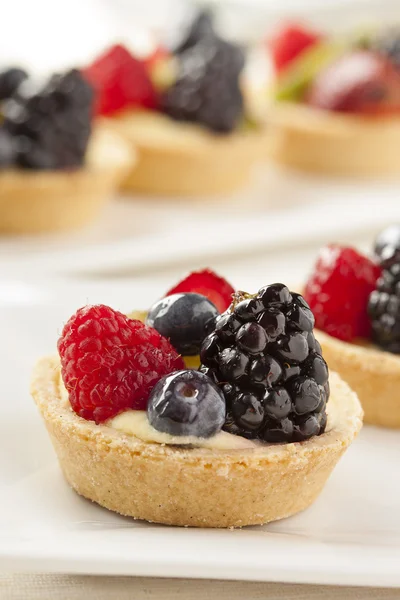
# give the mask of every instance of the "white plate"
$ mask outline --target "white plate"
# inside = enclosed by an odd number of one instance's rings
[[[367,427],[339,464],[321,496],[312,508],[297,516],[265,527],[253,527],[240,530],[199,530],[157,526],[122,518],[78,497],[64,482],[44,427],[28,392],[28,383],[33,362],[38,355],[53,352],[56,339],[63,322],[79,304],[102,300],[124,310],[131,309],[133,297],[137,306],[147,306],[159,292],[156,286],[143,292],[137,283],[121,284],[114,283],[78,287],[71,285],[51,290],[20,284],[2,284],[0,299],[0,329],[2,337],[0,348],[1,379],[0,462],[0,570],[21,570],[184,577],[198,577],[252,580],[383,586],[400,586],[400,481],[398,475],[400,460],[400,433]]]

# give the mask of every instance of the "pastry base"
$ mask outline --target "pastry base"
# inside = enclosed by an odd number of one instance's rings
[[[100,426],[79,417],[71,410],[68,400],[63,402],[60,392],[60,367],[58,357],[43,358],[35,368],[32,385],[32,394],[45,422],[66,479],[79,494],[115,512],[138,519],[171,525],[205,527],[237,527],[260,524],[290,516],[308,507],[318,496],[336,463],[359,431],[362,424],[362,409],[356,396],[336,373],[331,376],[331,395],[327,432],[321,436],[305,442],[285,445],[261,445],[257,449],[221,451],[205,449],[187,449],[144,442],[106,426]]]
[[[316,331],[315,334],[322,347],[324,357],[331,369],[339,373],[342,377],[357,394],[364,410],[364,421],[369,424],[378,425],[390,428],[400,428],[400,357],[380,350],[372,345],[362,344],[352,344],[341,341],[320,331]]]
[[[138,163],[125,179],[122,186],[124,191],[158,195],[196,196],[220,194],[231,192],[241,188],[248,182],[255,162],[263,155],[263,137],[259,132],[251,131],[220,135],[214,134],[197,125],[175,121],[161,113],[142,111],[124,113],[109,120],[111,125],[130,143],[138,150]]]
[[[0,233],[18,234],[68,230],[80,227],[87,224],[95,218],[112,195],[118,185],[132,166],[134,162],[133,150],[115,133],[99,126],[93,133],[89,146],[85,167],[74,171],[39,171],[8,169],[0,172]]]
[[[271,108],[269,118],[273,126],[269,144],[270,154],[278,163],[302,170],[326,175],[343,176],[356,176],[362,178],[378,178],[386,176],[394,176],[400,174],[400,162],[398,158],[398,148],[400,144],[400,117],[364,117],[318,110],[299,104],[282,103]]]

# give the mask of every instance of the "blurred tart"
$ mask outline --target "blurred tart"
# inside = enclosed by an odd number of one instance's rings
[[[120,45],[114,46],[83,71],[97,91],[97,114],[107,118],[115,127],[138,151],[138,162],[134,170],[124,181],[123,188],[134,192],[173,195],[194,195],[217,194],[234,191],[249,181],[253,165],[263,153],[261,127],[250,114],[249,92],[245,91],[242,74],[245,64],[245,55],[242,49],[218,36],[208,13],[200,12],[178,44],[171,50],[159,49],[147,60],[140,60]]]
[[[272,101],[268,115],[274,131],[270,145],[272,157],[279,163],[303,170],[332,175],[375,177],[397,175],[400,171],[397,155],[397,149],[400,138],[400,62],[392,50],[375,35],[365,40],[355,36],[344,40],[327,38],[301,27],[290,27],[282,30],[270,43],[276,71]],[[394,34],[386,32],[382,39]]]
[[[356,396],[337,374],[329,372],[313,333],[313,315],[302,297],[281,284],[266,286],[253,296],[238,291],[223,315],[207,295],[224,302],[229,284],[210,271],[192,274],[176,287],[188,290],[172,293],[154,303],[146,313],[146,323],[132,319],[104,305],[82,307],[67,321],[58,343],[59,356],[41,359],[33,373],[32,394],[44,420],[67,482],[81,495],[122,515],[170,525],[208,527],[237,527],[260,524],[290,516],[310,506],[321,491],[333,468],[362,426],[362,409]],[[201,356],[201,369],[187,368],[180,355]],[[204,294],[197,293],[201,281]]]
[[[8,69],[0,74],[0,99],[5,114],[0,129],[0,233],[33,233],[66,230],[87,224],[97,215],[133,162],[133,152],[117,134],[99,125],[92,134],[92,89],[77,70],[72,70],[62,75],[54,75],[40,89],[35,89],[25,73],[17,69]]]
[[[338,372],[357,394],[365,411],[365,423],[400,429],[400,400],[397,392],[400,380],[400,227],[394,225],[380,235],[375,246],[374,261],[354,249],[332,245],[322,249],[314,269],[305,287],[304,295],[315,315],[316,325],[319,329],[315,334],[321,346],[325,358],[331,368]]]

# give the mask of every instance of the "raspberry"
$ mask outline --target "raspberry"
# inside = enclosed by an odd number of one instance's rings
[[[132,56],[128,50],[121,45],[115,45],[98,58],[92,65],[84,69],[83,73],[95,89],[97,93],[96,108],[96,114],[110,115],[124,108],[133,107],[156,108],[157,100],[155,91],[144,63]]]
[[[369,295],[375,288],[377,280],[381,272],[380,267],[351,247],[341,247],[337,245],[328,245],[321,250],[314,269],[306,285],[304,296],[314,314],[316,327],[337,338],[346,341],[350,341],[358,337],[369,337],[371,329],[367,311]]]
[[[321,36],[298,25],[287,25],[276,33],[269,42],[269,45],[276,71],[281,72],[298,56],[306,49],[317,43],[321,38]]]
[[[131,320],[121,313],[103,305],[81,307],[67,322],[58,343],[58,348],[61,360],[62,376],[73,410],[82,418],[100,423],[127,409],[145,410],[152,387],[164,376],[174,371],[184,369],[184,362],[167,340],[155,330],[136,320]]]
[[[329,397],[328,367],[321,355],[321,349],[313,334],[314,316],[301,295],[289,292],[288,288],[282,284],[273,284],[263,288],[254,296],[238,292],[230,308],[216,320],[215,328],[203,341],[200,356],[202,362],[201,371],[220,387],[225,397],[227,406],[227,418],[223,428],[231,433],[272,442],[298,442],[323,433],[326,425],[326,403]]]
[[[191,292],[200,294],[208,298],[217,308],[219,312],[223,312],[230,306],[235,290],[226,280],[218,275],[213,271],[209,269],[193,272],[181,281],[165,295],[168,296],[173,294]]]

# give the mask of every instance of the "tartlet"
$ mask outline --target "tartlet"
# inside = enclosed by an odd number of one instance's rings
[[[242,130],[230,135],[218,135],[195,124],[178,122],[161,113],[153,111],[127,111],[113,118],[112,125],[125,139],[130,144],[138,149],[138,160],[135,168],[131,170],[122,183],[122,190],[163,195],[196,195],[219,194],[233,191],[243,186],[249,178],[255,163],[262,153],[262,137],[258,132]]]
[[[22,234],[70,230],[88,224],[96,217],[117,188],[120,182],[135,163],[135,154],[133,148],[128,146],[120,136],[102,125],[97,125],[91,137],[84,166],[72,171],[7,169],[0,171],[0,232]]]
[[[66,479],[73,489],[81,495],[115,512],[138,519],[175,525],[205,527],[237,527],[260,524],[287,517],[308,507],[316,499],[335,465],[362,427],[362,410],[356,395],[336,374],[331,374],[331,391],[327,430],[323,435],[304,442],[284,445],[263,445],[250,450],[216,451],[197,448],[185,449],[143,442],[106,426],[100,426],[81,418],[74,413],[68,403],[63,404],[60,389],[60,366],[58,357],[48,357],[41,360],[35,368],[32,384],[32,394],[44,420]]]
[[[300,104],[293,103],[275,104],[269,111],[271,125],[269,149],[270,156],[279,163],[299,170],[337,176],[354,176],[365,178],[399,175],[400,167],[396,152],[400,142],[400,117],[371,118],[354,115],[349,115],[320,110]]]

